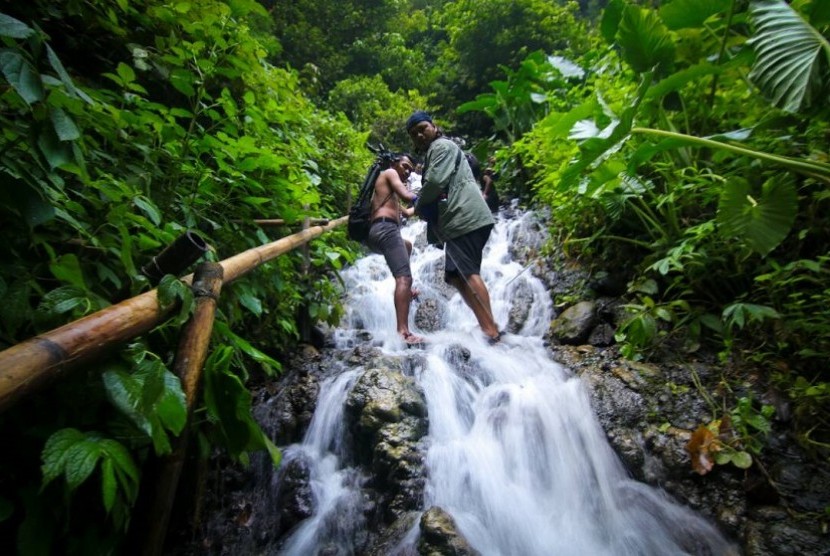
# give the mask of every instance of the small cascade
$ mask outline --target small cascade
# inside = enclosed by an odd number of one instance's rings
[[[533,214],[525,213],[508,220],[500,219],[487,246],[482,271],[497,322],[511,332],[499,345],[488,345],[468,307],[443,281],[443,251],[425,245],[423,223],[407,225],[402,233],[415,244],[412,259],[414,281],[421,293],[412,306],[411,322],[417,323],[416,313],[428,305],[438,329],[428,331],[413,325],[413,330],[429,340],[424,350],[407,349],[395,332],[392,278],[381,256],[367,256],[343,273],[349,294],[347,314],[333,338],[342,351],[370,342],[390,359],[417,360],[401,367],[422,393],[428,418],[427,434],[421,441],[424,480],[420,513],[437,506],[452,517],[458,532],[475,552],[491,556],[728,554],[737,552],[712,524],[653,487],[632,480],[609,445],[591,407],[587,390],[578,377],[551,359],[542,340],[553,315],[550,296],[538,279],[511,256],[515,243],[534,229]],[[271,553],[302,556],[321,554],[367,554],[366,517],[372,502],[364,490],[371,480],[355,462],[353,442],[343,424],[348,395],[365,370],[359,363],[322,381],[317,407],[302,443],[284,447],[284,469],[301,460],[307,472],[312,502],[308,518],[296,525]],[[415,518],[386,554],[417,554],[418,522]]]

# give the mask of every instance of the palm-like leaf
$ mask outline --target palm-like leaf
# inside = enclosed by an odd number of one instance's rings
[[[727,183],[721,195],[717,215],[717,219],[723,234],[727,237],[734,237],[742,241],[755,252],[765,256],[782,242],[790,232],[798,212],[798,197],[792,179],[773,178],[763,184],[760,199],[753,198],[749,184],[744,179],[736,179]]]
[[[756,34],[750,41],[758,56],[749,77],[772,99],[773,104],[787,111],[795,112],[821,98],[821,90],[826,86],[828,81],[824,63],[830,59],[830,43],[783,0],[762,0],[753,2],[750,9],[756,26]]]

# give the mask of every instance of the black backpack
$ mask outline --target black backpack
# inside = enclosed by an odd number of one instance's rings
[[[371,224],[371,202],[374,191],[374,185],[381,171],[389,168],[394,158],[394,154],[380,147],[379,149],[368,147],[378,155],[375,161],[369,169],[355,201],[349,213],[347,228],[348,237],[353,240],[361,242],[365,241],[368,235]]]

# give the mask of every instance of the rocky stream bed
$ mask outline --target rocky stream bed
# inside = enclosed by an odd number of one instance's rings
[[[587,385],[593,407],[611,445],[633,478],[662,488],[680,502],[710,519],[747,556],[830,555],[827,509],[830,505],[830,464],[813,458],[799,447],[789,427],[787,399],[764,383],[762,369],[752,381],[730,383],[730,370],[714,354],[667,349],[646,362],[625,360],[614,342],[614,331],[622,315],[620,289],[603,274],[592,274],[562,256],[540,258],[541,239],[518,237],[511,253],[548,286],[558,313],[545,340],[551,358],[571,369]],[[348,396],[344,418],[352,442],[354,459],[367,478],[364,498],[354,505],[367,522],[360,554],[386,555],[417,520],[420,524],[419,555],[476,554],[456,529],[452,517],[438,507],[422,508],[424,483],[423,444],[429,421],[423,394],[410,377],[424,359],[416,349],[403,356],[386,356],[370,340],[344,350],[333,347],[329,330],[327,340],[319,347],[306,346],[287,363],[285,374],[276,380],[261,382],[254,393],[256,417],[280,447],[302,440],[315,410],[321,380],[352,364],[366,368]],[[170,554],[279,554],[280,539],[311,513],[312,499],[307,469],[299,459],[276,470],[265,457],[257,455],[247,468],[216,454],[211,460],[205,494],[195,522],[178,528],[170,537]],[[710,402],[748,397],[777,409],[766,445],[749,470],[720,464],[703,476],[694,471],[686,447],[694,431],[714,418]],[[427,299],[414,307],[417,328],[428,332],[442,327],[442,314]],[[528,308],[517,301],[507,329],[519,330]],[[469,353],[461,346],[449,360],[460,370],[470,366]],[[320,554],[340,554],[336,546]]]

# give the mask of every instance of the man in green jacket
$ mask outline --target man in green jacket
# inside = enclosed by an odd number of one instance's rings
[[[416,148],[426,152],[421,191],[415,205],[415,212],[424,217],[428,206],[437,201],[437,216],[431,224],[439,241],[445,243],[445,280],[459,291],[463,299],[473,312],[482,330],[492,344],[500,341],[500,333],[492,313],[488,289],[480,275],[480,270],[483,250],[494,225],[495,221],[480,192],[471,170],[459,146],[445,137],[426,112],[417,111],[407,120],[406,129]]]

